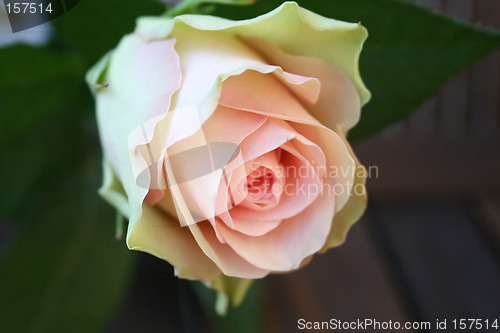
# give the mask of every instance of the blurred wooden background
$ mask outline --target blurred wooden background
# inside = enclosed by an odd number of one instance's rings
[[[402,192],[415,193],[422,193],[426,195],[453,195],[470,193],[470,191],[498,189],[500,185],[500,177],[495,175],[499,165],[500,131],[500,50],[477,62],[472,68],[447,83],[441,91],[405,120],[394,125],[378,135],[355,147],[364,165],[377,165],[380,171],[378,179],[371,179],[370,189],[381,194],[398,195]],[[468,22],[478,23],[485,27],[500,28],[500,0],[420,0],[419,2],[434,9]]]

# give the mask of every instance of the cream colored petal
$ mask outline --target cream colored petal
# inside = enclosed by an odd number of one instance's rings
[[[349,151],[349,152],[356,163],[356,170],[353,189],[350,196],[346,204],[334,216],[330,233],[324,246],[321,250],[321,252],[326,252],[329,248],[339,246],[345,241],[348,231],[355,222],[358,221],[365,211],[367,204],[367,197],[365,185],[367,173],[364,167],[359,162],[348,143],[343,135],[340,135]]]
[[[130,249],[146,252],[171,263],[175,268],[177,275],[182,278],[197,280],[212,281],[220,276],[221,272],[217,267],[202,251],[195,240],[189,229],[180,227],[179,222],[175,219],[157,209],[144,203],[142,216],[137,222],[134,228],[134,232],[128,238],[127,242]]]
[[[127,197],[122,185],[116,175],[111,165],[105,157],[103,160],[103,183],[99,190],[99,194],[109,203],[113,206],[125,217],[130,218],[130,209]]]
[[[136,155],[135,146],[141,142],[130,141],[131,135],[135,130],[152,119],[160,119],[166,115],[169,109],[170,101],[173,94],[180,85],[181,77],[178,58],[174,48],[174,39],[146,42],[137,36],[131,35],[124,37],[116,49],[104,60],[97,64],[95,70],[91,71],[88,80],[99,80],[102,87],[96,91],[97,115],[100,135],[105,155],[123,186],[128,200],[128,210],[124,208],[125,204],[121,202],[114,202],[115,206],[130,217],[127,239],[133,238],[138,239],[134,234],[135,225],[141,220],[142,210],[142,204],[149,188],[139,185],[133,171],[134,167],[147,169],[147,164]],[[100,193],[104,196],[109,196],[109,186],[104,186]],[[145,137],[150,137],[153,133],[145,133]],[[91,85],[92,90],[96,87]]]
[[[304,98],[315,102],[319,94],[319,80],[283,72],[279,66],[270,66],[254,51],[235,36],[215,31],[199,31],[187,26],[181,26],[175,34],[177,41],[175,48],[180,57],[183,79],[181,88],[175,96],[172,108],[181,108],[193,105],[198,111],[201,121],[205,122],[216,110],[222,88],[221,84],[229,77],[237,76],[250,70],[267,74],[271,73],[284,85],[288,86]],[[235,97],[244,95],[243,90]]]
[[[370,98],[370,94],[363,83],[359,73],[358,63],[362,46],[367,36],[367,30],[359,24],[340,21],[324,17],[302,8],[294,2],[286,2],[267,14],[248,20],[234,21],[212,16],[190,15],[181,15],[174,19],[140,18],[136,31],[147,38],[165,38],[170,35],[177,36],[178,31],[186,26],[192,27],[199,30],[214,31],[222,31],[231,35],[257,37],[274,43],[285,52],[294,55],[316,57],[323,59],[341,68],[353,81],[360,96],[361,104],[365,104]]]

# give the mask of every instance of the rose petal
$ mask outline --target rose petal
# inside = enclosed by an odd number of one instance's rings
[[[284,73],[280,67],[268,65],[264,59],[234,35],[213,31],[199,31],[187,25],[180,24],[175,30],[175,36],[177,43],[175,47],[181,61],[183,77],[182,87],[176,96],[173,108],[182,108],[188,106],[194,106],[198,111],[202,122],[206,121],[216,109],[222,82],[233,75],[239,75],[249,70],[257,71],[263,73],[274,73],[285,85],[293,86],[295,90],[312,100],[316,100],[319,93],[319,83],[318,79],[304,77],[288,73]]]
[[[229,208],[230,200],[226,195],[228,188],[227,180],[232,185],[238,182],[237,175],[240,179],[245,177],[244,169],[238,173],[238,165],[244,168],[242,158],[237,156],[233,160],[229,159],[233,153],[237,153],[239,143],[248,135],[252,133],[265,121],[266,117],[227,108],[221,106],[203,125],[199,132],[168,147],[169,161],[167,168],[167,174],[176,206],[179,210],[178,214],[183,225],[199,222],[208,219],[212,219],[217,215]],[[221,165],[231,170],[227,172],[219,166]],[[227,124],[234,124],[230,129]]]
[[[333,206],[334,197],[326,195],[322,195],[304,210],[300,213],[292,217],[281,222],[280,226],[261,236],[255,237],[236,232],[221,224],[220,232],[226,241],[228,245],[242,257],[252,264],[262,269],[277,271],[286,271],[297,269],[300,265],[303,259],[321,249],[324,244],[330,229],[331,223],[333,216]]]
[[[365,185],[367,174],[365,170],[353,153],[349,144],[343,135],[340,135],[356,164],[356,170],[354,182],[350,197],[342,209],[335,214],[332,223],[332,227],[327,240],[321,252],[326,252],[329,248],[339,246],[345,241],[348,232],[350,228],[363,214],[367,205],[367,197]]]
[[[240,144],[240,148],[244,158],[245,162],[253,160],[265,154],[278,148],[285,143],[295,138],[300,135],[284,120],[270,118],[253,133],[243,140]]]
[[[285,166],[285,173],[292,174],[291,170],[301,170],[301,174],[296,177],[288,175],[283,186],[283,192],[281,196],[279,204],[271,208],[263,210],[258,210],[245,205],[241,205],[233,208],[230,212],[231,216],[235,219],[248,219],[249,215],[254,221],[265,221],[280,220],[289,218],[299,213],[303,210],[317,198],[320,193],[322,187],[321,182],[312,165],[306,161],[292,154],[287,153],[282,157],[282,161]]]
[[[242,142],[247,137],[257,130],[267,119],[267,117],[257,114],[253,114],[236,109],[229,108],[224,106],[218,106],[217,110],[214,113],[203,125],[203,129],[207,142],[228,142],[238,144]],[[231,123],[231,127],[227,125]]]
[[[270,116],[293,121],[320,125],[317,120],[313,118],[299,102],[292,93],[290,93],[280,81],[272,75],[268,75],[253,71],[247,71],[239,75],[232,76],[225,80],[223,84],[222,92],[220,97],[219,104],[229,107],[242,110],[250,111]]]
[[[99,190],[99,194],[109,203],[113,206],[124,216],[128,218],[130,217],[130,209],[126,194],[109,161],[105,157],[103,160],[103,184]]]
[[[285,2],[279,7],[268,13],[252,19],[240,21],[233,21],[218,17],[201,15],[184,15],[178,16],[174,19],[143,18],[139,20],[136,32],[147,38],[158,39],[166,38],[170,35],[177,36],[179,30],[189,26],[198,30],[219,31],[233,35],[255,37],[266,40],[275,44],[285,52],[292,55],[316,57],[323,59],[341,68],[353,81],[364,105],[370,98],[370,93],[363,83],[359,73],[359,56],[364,42],[367,37],[367,30],[359,24],[340,21],[324,17],[299,7],[296,2]]]
[[[251,176],[253,172],[259,172],[260,168],[268,169],[272,173],[275,180],[274,185],[278,186],[282,189],[285,176],[283,166],[280,162],[281,154],[281,150],[277,149],[266,153],[253,160],[246,163],[246,171],[247,179],[243,180],[248,187],[247,180]],[[251,208],[255,210],[269,209],[269,205],[274,206],[279,203],[279,199],[282,191],[273,196],[257,203],[250,193],[247,194],[246,198],[242,200],[239,206],[244,207]],[[265,208],[262,204],[268,202]]]
[[[129,136],[135,128],[139,127],[153,118],[161,118],[168,112],[171,98],[180,85],[181,75],[178,58],[174,48],[175,41],[171,39],[147,42],[134,35],[125,36],[116,49],[109,56],[108,67],[100,65],[100,71],[106,70],[102,88],[96,91],[97,111],[98,122],[104,151],[123,186],[128,198],[130,209],[130,218],[127,239],[131,237],[142,213],[142,204],[149,189],[137,185],[130,159],[133,153],[129,146]],[[94,70],[92,78],[100,78],[103,74],[98,75]],[[152,132],[145,134],[151,136]],[[130,142],[133,148],[134,143]]]
[[[217,267],[201,250],[188,228],[181,228],[175,219],[146,204],[143,207],[143,214],[135,226],[134,231],[128,239],[128,244],[130,249],[142,251],[152,254],[171,263],[175,267],[177,275],[182,278],[197,280],[211,281],[218,277],[221,273]]]
[[[295,159],[291,158],[284,164],[286,169],[288,163],[297,170],[304,169],[308,170],[307,177],[301,177],[286,180],[285,188],[295,188],[295,181],[298,186],[308,188],[313,187],[320,188],[320,181],[316,175],[313,166],[298,152],[303,151],[311,150],[315,152],[311,157],[317,159],[317,166],[321,166],[324,161],[324,157],[317,157],[323,154],[315,144],[296,132],[287,122],[280,120],[271,118],[262,126],[242,142],[240,147],[246,162],[250,161],[270,151],[275,150],[291,140],[295,141],[295,146],[301,148],[295,152],[298,154]],[[304,196],[300,195],[282,195],[280,204],[270,210],[260,211],[250,210],[249,208],[238,206],[233,208],[230,213],[234,217],[238,219],[247,219],[247,216],[251,216],[255,220],[278,220],[290,217],[298,213],[316,198],[317,194],[313,195],[303,192]],[[318,131],[323,128],[312,127],[312,129]]]
[[[205,146],[206,142],[201,132],[202,124],[194,107],[186,107],[181,109],[171,110],[165,115],[153,118],[135,129],[129,137],[130,148],[133,153],[130,160],[137,185],[150,190],[146,199],[156,203],[161,199],[167,188],[166,175],[168,179],[168,183],[173,187],[170,191],[174,194],[180,190],[177,186],[180,178],[182,174],[175,173],[178,160],[175,149],[180,146],[187,150],[201,146]],[[175,200],[176,207],[180,207],[179,216],[185,218],[183,206],[179,200]],[[181,224],[185,225],[186,221],[181,218]],[[180,166],[180,171],[185,170],[184,166]]]
[[[232,222],[228,222],[221,218],[221,221],[228,227],[237,232],[251,236],[261,236],[269,232],[279,226],[282,220],[263,220],[245,219],[235,218],[229,215],[231,214],[225,214],[226,218],[228,215]],[[217,221],[215,228],[218,233],[219,227]],[[251,214],[247,217],[251,218]],[[221,234],[220,236],[222,239],[223,237]]]
[[[234,251],[231,247],[226,244],[221,244],[216,237],[213,228],[208,223],[199,223],[188,226],[190,229],[198,244],[204,252],[221,270],[225,275],[234,277],[249,278],[261,278],[267,275],[270,271],[256,267],[244,259]]]
[[[338,133],[325,127],[315,127],[291,122],[291,126],[300,133],[319,146],[325,154],[326,158],[327,174],[326,179],[329,183],[329,190],[336,195],[335,208],[336,212],[340,210],[345,204],[349,198],[354,182],[356,167],[355,161],[349,152],[348,148]]]
[[[295,56],[285,53],[274,44],[267,41],[255,38],[245,38],[244,40],[267,59],[271,64],[280,66],[286,71],[298,74],[305,76],[318,78],[321,83],[321,91],[319,99],[315,104],[310,103],[306,106],[310,113],[324,125],[333,130],[339,124],[342,131],[346,132],[350,129],[359,121],[361,108],[361,102],[354,83],[346,73],[338,67],[322,59],[303,56]]]

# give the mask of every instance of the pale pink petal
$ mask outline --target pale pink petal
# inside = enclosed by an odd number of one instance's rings
[[[244,179],[245,175],[244,170],[238,170],[238,164],[244,169],[243,160],[240,156],[238,145],[247,135],[252,133],[265,121],[266,117],[237,110],[233,110],[226,107],[220,107],[202,126],[196,133],[175,143],[170,146],[165,142],[168,154],[168,165],[165,165],[169,182],[182,224],[194,223],[213,218],[229,208],[230,198],[225,194],[228,187],[227,181],[232,181],[231,185]],[[182,123],[178,123],[177,127],[183,127]],[[237,154],[236,158],[232,158],[235,152]]]
[[[335,207],[335,211],[339,211],[345,204],[349,198],[354,182],[356,167],[355,161],[352,157],[346,145],[337,133],[325,127],[315,127],[297,123],[290,123],[293,128],[319,146],[326,156],[326,181],[331,182],[331,190],[336,196]]]
[[[262,39],[249,37],[244,39],[252,48],[264,56],[273,65],[277,65],[281,67],[286,71],[298,74],[305,76],[318,78],[321,83],[321,92],[319,96],[319,100],[315,103],[308,103],[307,108],[313,116],[323,124],[333,130],[338,124],[344,132],[348,131],[359,121],[361,110],[361,101],[357,90],[353,82],[350,78],[343,70],[331,63],[323,59],[304,56],[298,56],[285,53],[274,44]]]
[[[270,118],[253,133],[243,140],[240,144],[240,148],[244,158],[245,162],[253,160],[266,153],[276,149],[288,141],[292,140],[299,135],[287,122],[277,119]]]
[[[252,219],[252,215],[239,219],[235,219],[230,215],[234,208],[218,216],[222,222],[232,229],[246,234],[255,236],[262,235],[272,230],[278,226],[281,220],[276,220],[272,221]],[[265,167],[275,171],[279,164],[279,154],[277,150],[275,150],[261,156],[255,160],[246,163],[247,165],[247,173],[249,173],[258,167]],[[244,198],[236,207],[251,207],[255,209],[254,205],[247,202],[248,198]],[[225,241],[218,231],[217,222],[214,227],[220,241],[225,243]],[[279,177],[283,178],[285,174],[281,173]],[[277,197],[278,203],[281,196],[281,192],[278,198]]]
[[[292,217],[281,222],[279,226],[273,230],[261,236],[256,237],[243,234],[235,231],[222,224],[221,225],[220,231],[229,246],[242,257],[252,264],[262,269],[274,271],[286,271],[297,269],[305,258],[321,249],[325,242],[329,232],[334,212],[334,196],[322,195],[316,199],[313,203],[300,213]]]
[[[148,193],[145,198],[145,201],[152,206],[158,203],[164,196],[164,191],[159,189],[150,189],[148,192]]]
[[[234,277],[247,278],[261,278],[270,273],[270,271],[256,267],[244,259],[234,251],[231,247],[226,244],[221,244],[216,237],[212,226],[206,223],[199,223],[188,226],[190,229],[198,244],[204,252],[221,270],[225,275]]]
[[[330,248],[336,246],[340,246],[345,240],[350,227],[361,217],[365,210],[367,205],[367,197],[365,185],[367,174],[366,170],[358,161],[344,136],[340,135],[351,155],[356,163],[356,169],[354,183],[351,194],[347,203],[343,206],[341,210],[335,213],[329,236],[324,246],[320,252],[325,252]]]
[[[224,106],[219,106],[209,119],[203,124],[203,129],[207,142],[228,142],[238,144],[260,127],[266,121],[267,117],[253,113],[250,113],[236,109],[229,108]]]
[[[206,146],[206,141],[202,134],[202,123],[195,108],[191,107],[187,107],[170,111],[165,116],[154,118],[135,129],[129,137],[129,144],[134,154],[131,156],[132,168],[138,185],[144,188],[148,188],[152,194],[147,198],[152,203],[159,202],[167,188],[167,180],[172,187],[171,192],[175,199],[174,201],[182,226],[190,220],[189,208],[185,207],[181,196],[176,195],[184,189],[176,185],[182,184],[189,175],[189,171],[193,171],[193,168],[188,168],[184,165],[180,165],[186,158],[190,161],[200,157],[195,148]],[[202,181],[214,181],[209,176]],[[206,166],[205,162],[200,166]]]
[[[267,64],[266,60],[249,47],[237,37],[232,35],[214,31],[199,31],[185,25],[176,30],[175,35],[178,42],[175,47],[179,55],[181,61],[183,77],[182,87],[176,95],[174,109],[192,105],[198,110],[202,121],[207,120],[216,109],[223,81],[232,76],[237,76],[248,71],[254,71],[269,74],[282,86],[287,86],[297,94],[312,102],[317,100],[320,90],[319,83],[317,79],[284,72],[279,66],[271,66]]]
[[[154,118],[163,117],[168,112],[172,95],[180,87],[181,76],[178,57],[174,49],[175,40],[171,39],[146,43],[136,36],[130,35],[123,39],[112,55],[105,81],[106,86],[97,93],[97,112],[104,149],[119,177],[121,177],[121,169],[131,163],[123,163],[129,156],[128,148],[129,136],[133,130]],[[142,89],[147,85],[151,85],[151,89]],[[145,133],[150,138],[153,133]],[[126,150],[126,154],[120,150]]]
[[[317,145],[301,135],[297,135],[295,139],[287,142],[281,146],[281,149],[290,153],[301,160],[302,162],[311,164],[314,171],[319,177],[323,177],[327,167],[326,164],[326,158],[325,154],[321,148]],[[296,176],[301,177],[300,172],[298,172]],[[291,176],[289,172],[286,176]]]
[[[267,117],[221,106],[219,106],[212,116],[207,120],[203,126],[204,133],[207,141],[216,143],[227,142],[239,145],[243,140],[254,132],[266,121]],[[216,205],[216,210],[217,214],[221,214],[225,209],[230,208],[240,203],[246,196],[246,192],[240,189],[240,183],[246,179],[246,171],[242,157],[238,147],[238,151],[232,160],[225,164],[223,176],[220,181]],[[200,195],[204,194],[200,192]]]
[[[285,174],[287,175],[281,196],[279,204],[269,209],[261,210],[257,210],[246,205],[241,205],[233,208],[230,212],[233,219],[241,219],[246,220],[251,219],[257,221],[269,221],[285,219],[298,214],[314,201],[320,194],[322,187],[322,182],[312,164],[288,152],[283,152],[281,161],[285,167]],[[294,170],[300,170],[296,173]]]
[[[236,232],[239,232],[251,236],[261,236],[273,230],[279,226],[282,220],[263,220],[261,221],[253,220],[251,215],[247,216],[248,219],[243,219],[235,218],[231,217],[232,221],[231,220],[232,226],[230,226],[227,222],[223,221],[225,225]],[[216,221],[216,230],[218,230],[218,225]],[[222,235],[219,237],[223,237]]]
[[[254,210],[264,210],[276,206],[279,202],[283,189],[285,179],[284,166],[280,163],[281,153],[280,148],[266,153],[253,160],[246,163],[246,172],[247,176],[244,184],[247,189],[247,194],[246,199],[242,200],[238,206],[250,208]],[[256,189],[258,193],[254,193],[248,190],[248,181],[252,181],[252,175],[257,173],[260,177],[263,171],[272,174],[273,185],[265,189],[261,188]],[[262,197],[264,190],[269,195]]]
[[[340,194],[336,202],[336,210],[342,208],[348,198],[353,182],[355,165],[354,160],[350,157],[345,145],[335,132],[320,124],[313,118],[307,112],[285,89],[284,93],[272,80],[272,77],[249,71],[242,75],[232,77],[225,81],[221,102],[228,106],[241,108],[256,113],[289,121],[289,125],[302,135],[318,145],[327,156],[327,165],[332,166],[340,171],[340,176],[336,179],[336,183],[346,188]],[[288,139],[295,137],[294,131],[286,129],[268,121],[251,136],[242,142],[241,148],[246,161],[277,147],[289,140],[284,140],[284,132],[288,132]],[[231,97],[231,88],[235,92],[244,89],[244,75],[249,75],[253,77],[255,93],[248,93],[241,99],[235,99]],[[280,96],[277,90],[281,90],[282,101],[286,107],[281,108],[279,104],[273,104],[274,99],[267,92],[276,92],[276,96]],[[259,133],[271,126],[269,139],[263,140],[259,139]]]
[[[237,167],[231,166],[233,171],[229,173],[224,170],[221,178],[219,184],[218,192],[215,204],[216,206],[215,213],[218,218],[223,219],[231,226],[232,220],[226,218],[229,214],[228,212],[235,206],[239,205],[246,197],[248,192],[245,187],[241,185],[246,180],[246,171],[244,162],[240,151],[237,156],[227,165],[234,164],[238,165]],[[209,221],[215,227],[215,218]],[[217,236],[221,242],[225,242],[223,240],[218,233]]]
[[[296,132],[286,122],[276,119],[269,119],[266,123],[243,141],[240,147],[246,162],[251,161],[264,154],[285,145],[290,151],[292,155],[288,156],[286,161],[282,162],[285,168],[297,170],[307,170],[306,174],[302,177],[297,174],[293,177],[288,177],[284,186],[290,193],[281,197],[279,205],[272,209],[263,211],[257,211],[244,207],[238,206],[233,208],[230,213],[234,217],[238,219],[248,219],[249,216],[258,221],[277,220],[290,217],[298,213],[316,198],[321,187],[321,183],[315,169],[324,168],[325,158],[322,151],[315,144]],[[318,131],[322,130],[330,131],[325,128],[320,128],[313,126],[312,129]],[[284,144],[291,140],[295,141],[293,145],[286,145]],[[314,189],[314,193],[304,189],[310,189]],[[294,147],[299,147],[299,149],[292,150]],[[297,156],[293,157],[294,152]],[[310,162],[307,158],[311,158]],[[312,165],[313,161],[316,165]]]
[[[313,118],[294,96],[285,87],[275,76],[264,74],[254,71],[249,70],[239,75],[230,77],[224,81],[221,96],[219,100],[220,104],[228,107],[255,112],[283,119],[319,125],[318,121]]]

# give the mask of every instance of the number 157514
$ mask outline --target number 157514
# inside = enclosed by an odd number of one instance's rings
[[[41,3],[36,3],[22,2],[18,3],[16,2],[14,3],[7,3],[6,5],[7,13],[20,14],[52,13],[52,7],[50,2],[45,6]]]

